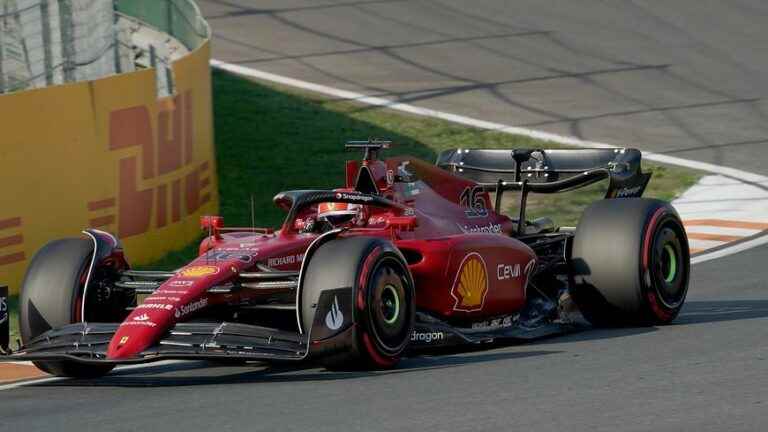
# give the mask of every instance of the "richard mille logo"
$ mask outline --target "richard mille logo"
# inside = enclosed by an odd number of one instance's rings
[[[327,314],[325,318],[325,322],[328,329],[333,330],[337,330],[342,326],[344,319],[343,315],[339,307],[338,298],[334,295],[334,301],[329,312]]]

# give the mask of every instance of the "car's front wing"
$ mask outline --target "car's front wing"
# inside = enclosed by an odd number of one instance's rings
[[[232,323],[213,323],[180,323],[173,327],[159,343],[128,359],[108,359],[106,353],[109,342],[119,326],[117,323],[76,323],[46,332],[13,354],[0,357],[0,361],[70,360],[83,363],[102,364],[122,364],[143,363],[169,359],[211,359],[264,360],[300,360],[306,357],[308,345],[306,338],[298,333],[251,325]]]

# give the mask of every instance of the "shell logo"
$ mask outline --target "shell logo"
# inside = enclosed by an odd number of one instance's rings
[[[486,266],[484,261],[480,254],[473,252],[465,256],[460,266],[450,294],[456,301],[454,306],[454,310],[461,311],[477,311],[482,309],[486,295],[488,291],[488,280]]]
[[[184,277],[194,277],[192,278],[202,277],[215,274],[219,272],[219,268],[215,266],[194,266],[183,269],[179,274]]]

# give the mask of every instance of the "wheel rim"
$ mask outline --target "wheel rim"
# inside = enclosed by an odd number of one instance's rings
[[[401,351],[409,339],[410,326],[409,313],[409,282],[399,261],[390,256],[381,260],[374,268],[368,281],[369,285],[369,292],[370,306],[368,314],[369,318],[369,326],[376,343],[383,352],[396,353]]]
[[[666,282],[672,283],[677,274],[677,256],[674,249],[671,244],[665,244],[662,255],[662,273]]]
[[[381,308],[385,323],[390,325],[396,323],[400,310],[400,299],[398,294],[396,291],[394,286],[387,284],[383,290],[381,298]]]
[[[680,306],[684,300],[686,294],[687,280],[687,270],[685,264],[685,252],[683,238],[680,233],[683,228],[671,223],[667,223],[658,230],[654,239],[653,264],[650,269],[653,288],[662,304],[671,310]]]

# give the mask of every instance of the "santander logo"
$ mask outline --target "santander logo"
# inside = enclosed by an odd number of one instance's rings
[[[208,305],[208,298],[202,298],[196,301],[180,307],[175,310],[174,315],[175,318],[178,319],[190,313],[200,310]]]

